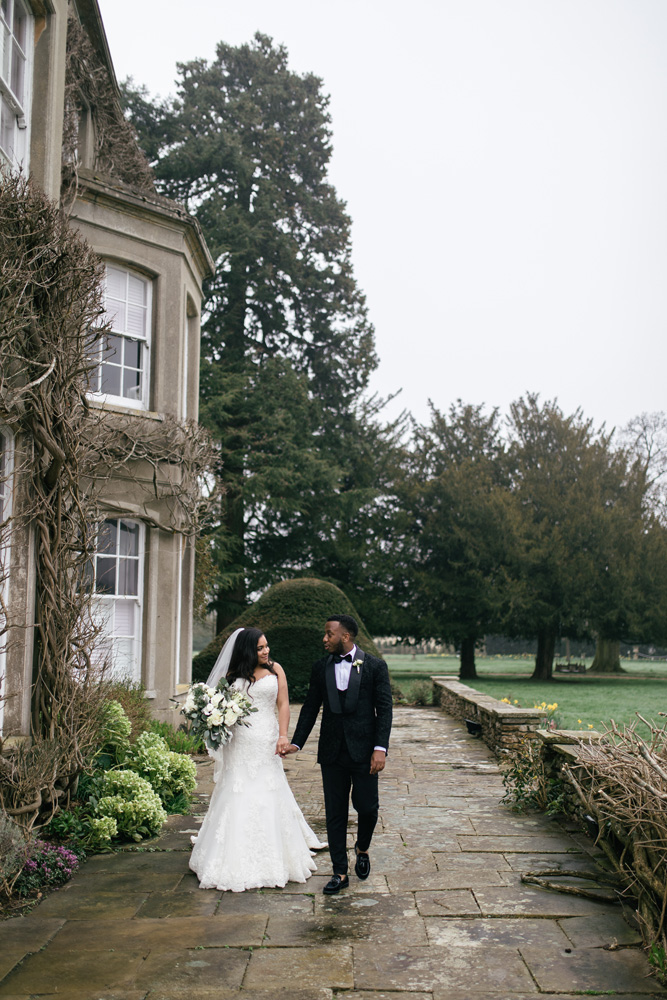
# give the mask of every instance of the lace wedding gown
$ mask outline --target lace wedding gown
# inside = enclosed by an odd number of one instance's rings
[[[284,886],[288,881],[305,882],[316,869],[310,850],[324,847],[306,822],[285,777],[282,759],[274,753],[279,732],[275,708],[279,682],[274,674],[267,674],[252,684],[248,690],[258,711],[249,716],[250,726],[237,725],[230,743],[214,752],[214,787],[208,811],[193,845],[189,866],[198,876],[201,888],[214,888],[238,892],[253,888]],[[247,682],[238,679],[233,686],[247,687]]]

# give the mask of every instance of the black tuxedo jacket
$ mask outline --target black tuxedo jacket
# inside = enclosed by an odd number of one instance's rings
[[[318,764],[334,763],[345,741],[351,757],[356,762],[369,761],[375,746],[388,748],[392,719],[392,698],[388,669],[385,661],[369,654],[364,654],[357,646],[357,658],[364,659],[358,670],[353,664],[343,710],[336,685],[334,656],[328,655],[313,665],[308,693],[302,707],[292,741],[302,748],[311,732],[321,706],[323,710],[318,749]]]

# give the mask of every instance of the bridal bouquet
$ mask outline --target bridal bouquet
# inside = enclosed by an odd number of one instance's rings
[[[239,724],[248,726],[247,716],[257,711],[248,695],[240,690],[232,689],[227,680],[222,678],[214,689],[202,682],[196,683],[190,688],[181,712],[191,722],[191,732],[201,735],[208,749],[214,750],[230,741],[233,735],[233,727]]]

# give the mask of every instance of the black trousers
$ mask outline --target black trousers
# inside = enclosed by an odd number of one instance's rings
[[[348,862],[346,840],[349,808],[350,788],[352,789],[352,804],[358,815],[357,845],[361,851],[368,850],[377,821],[379,808],[378,775],[370,775],[370,760],[360,763],[353,761],[344,745],[335,762],[321,765],[325,806],[327,833],[333,870],[337,874],[348,873]]]

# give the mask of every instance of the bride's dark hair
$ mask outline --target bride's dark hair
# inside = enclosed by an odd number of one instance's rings
[[[231,684],[238,678],[247,679],[250,683],[254,682],[254,672],[258,663],[257,647],[259,640],[264,634],[260,629],[251,627],[243,630],[237,637],[231,657],[226,679]],[[273,662],[270,658],[266,666],[271,673],[275,674]]]

